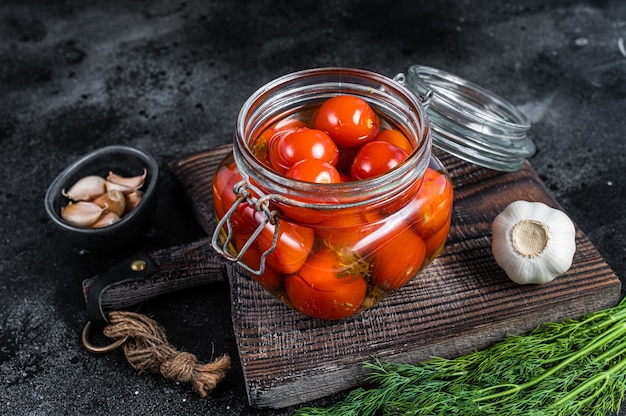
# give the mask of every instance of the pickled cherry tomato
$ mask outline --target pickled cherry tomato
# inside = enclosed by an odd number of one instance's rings
[[[284,284],[286,293],[291,303],[296,310],[311,317],[329,320],[340,319],[354,314],[360,307],[365,297],[367,287],[367,283],[361,274],[350,270],[351,265],[342,265],[336,252],[328,249],[322,249],[312,255],[297,273],[286,276]]]
[[[296,163],[289,169],[285,175],[290,178],[311,183],[340,183],[342,180],[340,175],[336,168],[331,164],[318,159],[306,159]]]
[[[318,159],[331,164],[336,164],[339,154],[338,148],[331,138],[324,131],[302,127],[279,132],[273,136],[268,143],[269,149],[269,160],[273,168],[279,173],[284,174],[296,163],[306,159]]]
[[[426,255],[427,259],[431,260],[437,257],[440,253],[443,248],[448,237],[450,226],[450,222],[448,222],[436,232],[430,236],[425,240],[426,246]]]
[[[325,131],[335,142],[340,147],[352,148],[360,146],[372,140],[378,132],[379,126],[379,118],[370,105],[361,98],[351,95],[338,95],[325,101],[314,115],[312,123],[314,128]]]
[[[268,139],[272,135],[277,132],[283,131],[290,130],[300,127],[306,127],[306,123],[301,119],[292,117],[288,117],[280,120],[275,123],[266,130],[271,133]]]
[[[341,182],[351,182],[352,180],[351,176],[347,174],[343,173],[340,173],[340,176]]]
[[[264,130],[254,142],[252,150],[256,158],[269,167],[272,167],[269,159],[269,140],[277,133],[282,132],[300,127],[306,127],[306,124],[301,120],[297,118],[285,118],[275,123],[268,128]]]
[[[281,218],[275,249],[266,257],[266,265],[281,273],[292,273],[299,269],[305,262],[313,246],[314,234],[311,228]],[[233,239],[242,238],[247,240],[266,218],[266,214],[255,210],[252,206],[244,202],[234,211],[231,217]],[[259,253],[263,253],[271,248],[276,227],[268,221],[254,242]]]
[[[372,178],[383,174],[394,168],[404,161],[409,156],[406,152],[397,146],[383,141],[373,141],[362,146],[358,151],[352,162],[350,175],[355,180],[360,180]]]
[[[266,289],[270,291],[277,291],[282,287],[283,281],[283,275],[266,265],[264,272],[260,275],[252,275],[253,278]],[[257,244],[254,243],[242,254],[241,261],[254,270],[259,270],[260,266],[261,253],[259,252]],[[235,238],[234,243],[237,252],[240,252],[247,240],[247,238],[238,234]]]
[[[213,177],[212,184],[212,192],[215,212],[220,220],[231,205],[235,202],[236,197],[232,189],[235,184],[242,179],[234,161],[227,166],[223,166],[218,169]]]
[[[268,256],[266,260],[268,266],[277,271],[285,274],[292,273],[300,269],[305,262],[312,248],[314,240],[314,234],[312,229],[286,220],[281,220],[279,230],[277,243],[275,248]],[[258,245],[259,252],[262,253],[271,248],[275,229],[274,225],[268,223],[256,240]]]
[[[350,174],[350,167],[358,149],[351,149],[342,148],[340,151],[338,160],[335,166],[339,173],[343,175],[349,180],[345,181],[351,181]]]
[[[387,142],[395,145],[399,147],[409,154],[413,151],[413,147],[407,137],[399,131],[394,129],[381,129],[377,135],[374,140]]]
[[[425,259],[426,249],[426,245],[423,239],[419,236],[410,228],[401,228],[397,233],[389,235],[385,240],[378,241],[379,247],[373,252],[371,265],[372,269],[372,279],[377,286],[385,290],[394,290],[399,288],[408,282],[412,277],[416,275]]]
[[[413,213],[409,219],[418,234],[426,239],[435,234],[450,221],[453,199],[453,186],[447,177],[441,173],[431,168],[427,168],[422,185],[414,200],[409,203],[409,212]]]

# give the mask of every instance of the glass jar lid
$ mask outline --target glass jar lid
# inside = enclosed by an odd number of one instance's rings
[[[430,121],[433,145],[467,161],[489,168],[504,171],[515,171],[520,169],[526,159],[534,154],[536,149],[534,144],[526,135],[531,121],[513,105],[497,95],[453,74],[434,68],[418,65],[410,66],[407,75],[399,74],[393,79],[404,85],[419,97],[427,111]]]

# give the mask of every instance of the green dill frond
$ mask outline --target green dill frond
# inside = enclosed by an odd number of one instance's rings
[[[557,323],[547,323],[524,335],[506,337],[485,350],[476,351],[454,359],[436,357],[418,364],[391,363],[378,359],[363,364],[370,372],[368,379],[375,387],[370,389],[356,388],[343,400],[327,408],[301,408],[295,415],[387,416],[448,416],[452,415],[475,416],[501,415],[514,416],[602,416],[618,410],[626,392],[626,299],[617,306],[590,314],[580,320],[568,320]]]

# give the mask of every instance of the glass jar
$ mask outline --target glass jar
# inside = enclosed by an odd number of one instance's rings
[[[212,241],[215,249],[228,259],[241,265],[258,283],[288,306],[314,318],[332,320],[346,318],[373,305],[410,281],[440,253],[448,234],[452,210],[453,188],[445,168],[431,153],[431,134],[425,111],[418,98],[402,84],[384,76],[369,71],[341,68],[322,68],[302,71],[286,75],[263,86],[246,101],[238,115],[232,153],[220,163],[213,180],[213,197],[218,224]],[[390,130],[401,133],[411,144],[404,161],[381,175],[336,183],[315,183],[293,179],[275,170],[268,160],[269,142],[273,136],[301,126],[311,127],[311,121],[321,104],[338,95],[356,96],[366,102],[379,118],[379,131]],[[349,163],[362,146],[349,149],[339,147],[339,165]]]

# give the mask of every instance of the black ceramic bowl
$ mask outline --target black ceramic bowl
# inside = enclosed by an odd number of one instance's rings
[[[45,196],[45,208],[55,227],[71,241],[75,246],[92,251],[116,251],[127,247],[141,237],[148,222],[154,213],[158,201],[157,188],[159,172],[158,164],[152,156],[145,152],[131,147],[115,145],[98,149],[80,158],[65,169],[50,185]],[[106,178],[110,170],[122,176],[136,176],[142,174],[144,167],[147,171],[147,176],[141,189],[144,193],[142,200],[132,211],[124,215],[119,222],[100,228],[83,228],[71,225],[64,221],[61,215],[61,209],[68,204],[69,200],[63,195],[63,191],[68,189],[80,178],[90,175],[96,175]]]

